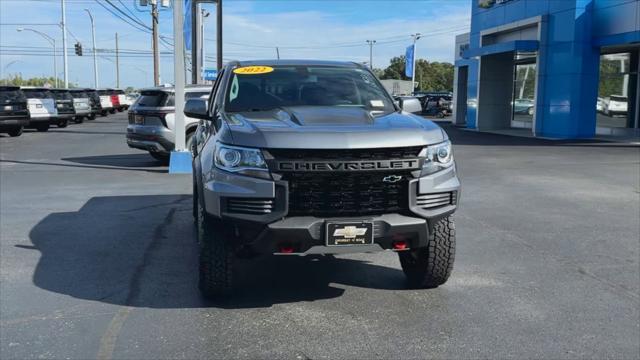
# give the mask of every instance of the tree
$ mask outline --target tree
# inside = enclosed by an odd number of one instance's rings
[[[423,91],[452,91],[453,87],[454,65],[446,62],[429,62],[423,59],[416,60],[416,74],[415,78],[418,85],[416,90]],[[390,65],[382,71],[381,79],[412,80],[405,76],[405,56],[394,57],[390,61]]]
[[[51,87],[55,87],[55,78],[51,77],[37,77],[25,79],[20,75],[15,75],[12,77],[8,77],[0,81],[0,83],[8,85],[21,86],[27,86],[44,87],[42,86]],[[63,79],[58,79],[58,84],[61,88],[64,83]],[[70,88],[76,87],[76,85],[72,83],[68,83]]]

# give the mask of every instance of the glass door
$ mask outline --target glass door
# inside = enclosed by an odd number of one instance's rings
[[[537,65],[533,59],[523,63],[516,63],[514,73],[513,95],[511,104],[512,110],[511,127],[516,128],[532,128],[535,109],[535,89]]]

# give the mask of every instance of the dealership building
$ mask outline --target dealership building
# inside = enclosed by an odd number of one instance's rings
[[[639,136],[640,84],[638,80],[640,39],[640,0],[472,0],[471,32],[456,37],[456,51],[454,93],[454,122],[469,129],[553,138],[589,138],[599,135],[630,137]]]

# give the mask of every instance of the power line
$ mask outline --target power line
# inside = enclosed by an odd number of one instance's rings
[[[128,14],[115,5],[109,0],[103,0],[108,4],[116,10],[121,14],[125,16],[132,21],[142,27],[148,29],[146,30],[151,30],[151,28],[139,20],[132,17]]]

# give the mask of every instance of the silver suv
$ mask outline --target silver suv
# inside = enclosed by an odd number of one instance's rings
[[[128,113],[127,142],[129,147],[148,151],[151,156],[165,163],[168,162],[170,153],[175,147],[175,102],[174,95],[175,91],[173,87],[160,87],[141,90],[141,95],[131,107]],[[185,99],[196,98],[206,98],[211,91],[211,86],[189,86],[185,92]],[[191,138],[198,125],[198,119],[185,118],[187,149],[191,149]]]
[[[431,288],[446,282],[452,270],[455,250],[455,226],[451,216],[457,208],[460,190],[451,144],[446,133],[435,123],[402,110],[402,104],[395,103],[374,75],[363,65],[339,62],[274,60],[249,62],[230,62],[220,73],[209,100],[188,100],[185,106],[185,115],[203,119],[195,145],[193,167],[194,215],[196,219],[200,246],[200,289],[207,297],[225,294],[231,291],[235,258],[263,254],[286,255],[335,254],[355,252],[393,251],[398,253],[401,265],[411,286]]]

